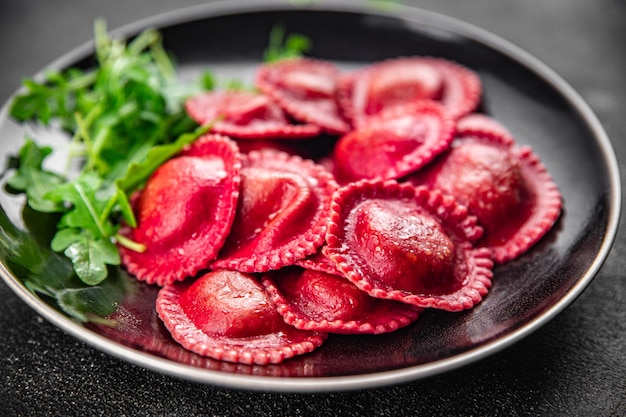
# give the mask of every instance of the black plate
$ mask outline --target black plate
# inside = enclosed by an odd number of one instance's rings
[[[311,56],[351,68],[387,58],[411,55],[428,55],[452,59],[478,72],[484,84],[483,109],[508,127],[520,143],[532,146],[560,187],[564,201],[564,213],[552,231],[528,253],[514,262],[496,268],[493,289],[483,302],[470,311],[459,313],[427,311],[415,324],[391,334],[378,336],[332,336],[318,351],[274,366],[235,365],[203,358],[185,351],[171,340],[154,313],[155,288],[130,281],[124,308],[128,313],[126,325],[115,330],[102,326],[81,324],[67,317],[50,303],[31,294],[19,279],[25,272],[3,251],[2,277],[17,294],[52,323],[101,350],[147,368],[204,383],[263,390],[309,391],[363,388],[402,382],[440,373],[490,355],[533,332],[569,305],[588,286],[607,256],[616,233],[621,201],[618,169],[611,143],[587,105],[563,80],[531,56],[495,36],[461,22],[416,9],[398,6],[388,11],[373,10],[362,4],[338,2],[322,5],[294,6],[279,2],[226,2],[207,4],[136,23],[117,32],[128,37],[149,26],[161,29],[167,48],[177,57],[182,77],[190,77],[209,67],[221,76],[249,81],[261,60],[271,27],[280,22],[288,31],[304,34],[312,40]],[[48,240],[47,229],[38,227],[23,209],[23,200],[2,191],[0,204],[12,223],[23,230],[38,243]],[[7,119],[6,106],[0,117],[0,154],[3,162],[19,150],[25,128]],[[87,44],[52,63],[53,68],[90,64],[91,46]],[[43,135],[52,143],[67,140],[53,135]],[[46,243],[39,243],[41,252],[46,252]]]

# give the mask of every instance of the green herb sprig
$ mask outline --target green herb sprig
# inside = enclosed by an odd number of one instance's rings
[[[300,57],[311,48],[311,42],[309,38],[300,34],[291,34],[286,37],[284,25],[275,25],[270,32],[268,47],[264,50],[264,61],[267,63],[275,62],[280,60]]]
[[[50,247],[57,252],[63,252],[71,261],[76,274],[86,285],[98,285],[108,276],[108,266],[121,264],[116,243],[141,252],[144,246],[118,234],[121,222],[136,227],[136,221],[129,200],[130,195],[142,186],[154,170],[206,131],[207,127],[198,128],[184,113],[174,65],[164,49],[158,31],[147,30],[128,43],[109,37],[103,20],[95,23],[95,55],[98,64],[94,69],[84,70],[76,68],[47,73],[42,84],[30,79],[23,82],[26,92],[16,97],[10,108],[10,115],[20,121],[35,121],[46,126],[58,119],[62,128],[72,134],[72,158],[80,158],[82,168],[74,178],[44,169],[44,160],[53,151],[47,147],[39,147],[32,138],[27,138],[19,153],[19,166],[8,182],[9,187],[26,194],[29,207],[39,212],[59,213],[60,219]]]
[[[133,291],[134,280],[121,270],[113,272],[107,280],[96,286],[88,286],[79,280],[73,270],[72,264],[68,258],[42,246],[33,235],[15,226],[9,219],[4,209],[0,207],[0,256],[6,261],[6,265],[18,276],[29,290],[40,295],[43,299],[52,301],[57,306],[71,317],[80,322],[97,322],[105,325],[110,324],[105,317],[114,312],[118,304],[122,302],[125,294]]]

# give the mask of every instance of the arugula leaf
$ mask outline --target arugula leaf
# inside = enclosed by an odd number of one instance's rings
[[[304,52],[308,51],[310,49],[311,45],[309,38],[299,34],[292,34],[286,37],[285,36],[285,28],[281,25],[276,25],[271,29],[269,40],[269,44],[264,53],[264,61],[268,63],[275,62],[280,60],[298,57],[302,56]]]
[[[107,265],[119,265],[120,259],[117,249],[111,239],[118,231],[119,225],[114,223],[109,217],[101,214],[107,212],[105,208],[111,205],[110,200],[117,198],[101,191],[102,179],[92,173],[81,176],[73,181],[65,183],[48,193],[46,197],[53,201],[61,201],[72,205],[61,218],[58,224],[58,230],[51,243],[52,249],[56,251],[64,250],[65,255],[72,261],[75,272],[82,281],[90,285],[98,284],[107,277]]]
[[[118,285],[112,285],[109,279],[105,284],[86,288],[65,288],[58,291],[55,295],[58,304],[65,312],[81,321],[106,322],[103,318],[114,312],[117,301],[112,303],[111,300],[121,299],[123,295],[122,286]]]
[[[207,70],[202,73],[201,78],[201,84],[202,88],[206,91],[211,91],[215,89],[216,84],[216,80],[214,74],[210,71]]]
[[[52,240],[50,244],[51,249],[56,252],[61,252],[68,248],[71,244],[82,239],[82,233],[80,229],[74,228],[66,228],[57,231]]]
[[[51,71],[45,74],[43,84],[31,79],[27,79],[22,82],[26,92],[17,96],[11,104],[9,111],[12,117],[20,121],[37,120],[47,126],[52,118],[60,119],[63,127],[69,130],[75,129],[74,109],[79,101],[85,103],[91,101],[84,95],[87,87],[94,83],[96,72],[84,72],[78,69],[70,69],[65,72]]]
[[[129,199],[127,194],[121,189],[116,187],[115,198],[110,201],[109,209],[107,207],[107,212],[111,210],[110,205],[116,203],[123,220],[131,227],[135,228],[137,225],[136,219]]]
[[[89,285],[96,285],[103,281],[108,275],[107,265],[119,265],[120,261],[119,253],[115,245],[109,239],[96,239],[87,233],[82,233],[80,240],[75,241],[68,246],[64,253],[72,262],[75,271],[79,278],[85,283]]]
[[[54,173],[43,170],[42,165],[44,160],[53,150],[49,147],[38,147],[36,143],[31,139],[27,139],[19,151],[20,164],[16,173],[8,179],[7,184],[16,191],[24,192],[28,194],[28,203],[30,207],[37,211],[44,212],[58,212],[64,210],[61,203],[48,200],[45,196],[48,191],[55,188],[65,181],[62,177]]]
[[[23,231],[12,224],[4,210],[0,206],[0,255],[14,275],[20,277],[28,289],[52,300],[65,312],[78,321],[103,321],[103,318],[115,311],[117,306],[122,300],[127,288],[133,281],[123,274],[112,274],[110,278],[96,286],[87,286],[77,278],[71,264],[67,258],[54,252],[37,242],[33,234]]]
[[[93,173],[88,173],[82,175],[73,181],[67,182],[59,186],[45,195],[45,197],[53,201],[63,203],[70,203],[71,207],[67,211],[61,218],[59,225],[60,227],[81,228],[90,232],[97,237],[104,237],[111,236],[114,232],[113,226],[106,219],[102,219],[100,215],[107,204],[110,197],[105,194],[98,194],[103,180]]]

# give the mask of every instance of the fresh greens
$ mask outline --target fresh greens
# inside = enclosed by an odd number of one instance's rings
[[[118,304],[122,301],[124,294],[131,290],[132,280],[121,271],[112,273],[106,281],[96,286],[87,286],[79,280],[73,270],[71,262],[66,258],[42,246],[40,242],[36,241],[32,234],[21,230],[11,223],[4,210],[0,206],[0,255],[10,269],[23,280],[25,286],[31,291],[37,293],[43,297],[52,301],[70,316],[81,322],[90,321],[102,322],[106,316],[114,312]]]
[[[84,284],[97,285],[108,276],[108,265],[119,265],[120,257],[115,244],[119,243],[139,251],[143,249],[141,245],[119,235],[121,221],[135,227],[136,222],[128,197],[143,185],[153,171],[208,129],[204,127],[193,130],[196,125],[185,115],[174,66],[164,50],[159,32],[147,30],[128,43],[110,38],[102,21],[96,21],[95,38],[97,66],[89,70],[74,68],[59,72],[49,72],[42,84],[29,79],[24,82],[26,92],[15,98],[10,109],[11,116],[21,121],[34,120],[46,126],[58,119],[62,128],[72,133],[72,158],[80,158],[82,168],[74,178],[44,169],[44,159],[51,154],[51,148],[39,146],[28,137],[20,151],[19,166],[8,182],[9,188],[27,194],[29,206],[36,211],[60,214],[60,219],[50,247],[55,251],[63,252],[71,261],[76,274]]]
[[[311,45],[309,38],[299,34],[291,34],[285,37],[285,28],[281,25],[275,25],[270,32],[268,47],[264,50],[264,61],[269,63],[285,59],[293,58],[302,56],[302,54],[310,49]]]
[[[63,127],[68,130],[75,130],[76,122],[72,109],[78,105],[77,101],[81,102],[80,106],[87,106],[89,101],[93,100],[86,94],[82,94],[94,83],[96,72],[85,73],[78,69],[71,69],[63,73],[56,71],[50,71],[45,74],[45,83],[39,83],[31,79],[23,80],[23,87],[29,92],[16,97],[12,103],[10,110],[11,116],[21,121],[30,120],[37,120],[46,125],[54,118],[60,120]]]
[[[58,203],[45,198],[46,193],[51,189],[61,185],[64,181],[63,177],[54,173],[42,170],[42,165],[44,160],[53,150],[49,147],[38,147],[32,139],[28,138],[25,142],[20,151],[19,157],[20,163],[16,173],[6,181],[9,186],[16,190],[24,192],[28,195],[28,203],[30,207],[37,211],[44,212],[56,212],[62,210],[62,206]]]

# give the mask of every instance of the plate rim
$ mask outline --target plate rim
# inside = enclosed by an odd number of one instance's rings
[[[101,351],[129,363],[171,376],[195,382],[255,391],[304,392],[339,391],[374,388],[421,379],[453,370],[477,361],[504,349],[531,334],[550,321],[578,298],[597,275],[611,251],[618,229],[622,203],[621,177],[616,155],[611,142],[600,121],[591,108],[575,89],[558,74],[537,58],[511,42],[493,33],[460,19],[413,6],[396,4],[389,10],[353,0],[317,1],[302,4],[285,0],[269,0],[260,4],[252,0],[220,0],[214,2],[194,5],[144,18],[110,31],[111,36],[130,37],[149,27],[158,28],[187,23],[207,18],[246,13],[277,11],[319,11],[357,13],[388,17],[427,26],[444,29],[489,47],[522,65],[553,87],[579,116],[593,134],[600,149],[609,174],[610,192],[606,230],[594,261],[570,290],[544,312],[511,332],[465,352],[435,361],[392,370],[344,376],[320,377],[281,377],[244,375],[195,367],[157,356],[120,344],[89,329],[48,305],[30,291],[0,261],[0,276],[13,292],[49,322],[66,333]],[[62,68],[91,54],[94,44],[92,39],[60,56],[35,75],[39,79],[46,70]],[[7,117],[9,101],[21,90],[17,90],[9,98],[0,112],[0,118]]]

